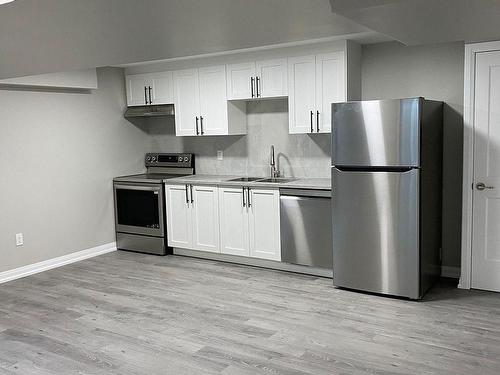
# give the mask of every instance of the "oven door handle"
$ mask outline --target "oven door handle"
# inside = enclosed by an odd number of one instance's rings
[[[159,192],[161,189],[161,187],[157,186],[141,186],[131,185],[115,184],[114,187],[116,189],[131,190],[148,191]]]

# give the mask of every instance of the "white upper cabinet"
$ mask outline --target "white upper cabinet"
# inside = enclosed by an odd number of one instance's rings
[[[290,58],[288,62],[289,108],[289,133],[329,133],[331,129],[331,104],[335,102],[342,102],[347,100],[346,84],[347,76],[344,51],[330,53]]]
[[[256,80],[255,84],[257,97],[267,98],[278,97],[283,97],[287,96],[288,89],[287,80],[287,60],[283,58],[284,59],[278,59],[259,61],[256,64]]]
[[[130,75],[126,76],[127,102],[128,106],[143,106],[149,104],[149,86],[151,89],[153,85],[150,74],[138,74],[134,75]]]
[[[158,73],[137,74],[126,76],[127,102],[128,106],[137,106],[152,105],[169,104],[173,104],[173,91],[172,72],[160,72]]]
[[[236,53],[229,57],[224,54],[208,59],[202,56],[183,61],[163,62],[161,66],[174,71],[126,75],[126,81],[128,106],[137,106],[175,103],[176,136],[207,136],[238,135],[247,133],[247,101],[277,98],[288,98],[289,120],[289,134],[331,133],[331,103],[360,99],[361,89],[361,75],[360,70],[361,48],[357,43],[350,41],[338,41],[330,43],[312,43],[299,46],[284,46]],[[207,61],[216,62],[214,65],[204,66]],[[133,68],[131,72],[137,72],[139,68]]]
[[[181,136],[192,136],[200,133],[200,99],[199,80],[198,69],[191,69],[187,70],[176,71],[173,73],[174,91],[175,121],[176,135]]]
[[[155,73],[151,74],[152,89],[152,93],[151,104],[160,105],[166,104],[170,104],[174,103],[173,73],[169,71],[165,72]]]
[[[346,100],[346,74],[344,52],[333,52],[335,53],[321,54],[316,56],[316,128],[317,132],[326,133],[331,133],[331,104],[337,102],[342,102]]]
[[[315,56],[298,57],[290,58],[288,62],[289,108],[289,132],[293,134],[298,133],[309,133],[314,131],[315,92],[316,62]]]
[[[241,104],[228,102],[226,91],[226,69],[224,65],[177,71],[173,72],[176,136],[196,136],[242,134],[246,134],[246,109]]]
[[[262,98],[283,97],[287,95],[287,59],[281,59],[264,60],[260,61],[227,65],[227,86],[228,100],[246,100]]]
[[[248,63],[244,63],[227,65],[227,90],[228,100],[235,100],[250,99],[255,97],[255,62],[250,62]]]
[[[221,135],[228,134],[228,107],[226,91],[226,70],[224,65],[199,69],[200,108],[200,135]]]

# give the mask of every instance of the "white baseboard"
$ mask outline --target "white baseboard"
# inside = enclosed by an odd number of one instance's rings
[[[116,251],[116,242],[106,244],[55,258],[44,261],[21,267],[11,270],[0,272],[0,284],[17,279],[38,273],[90,258],[94,257],[114,251]]]
[[[441,269],[441,275],[442,277],[455,278],[457,279],[460,278],[460,267],[442,266]]]

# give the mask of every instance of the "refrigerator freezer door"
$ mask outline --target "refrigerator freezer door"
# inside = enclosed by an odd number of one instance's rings
[[[413,169],[406,172],[376,172],[342,171],[332,167],[332,198],[334,286],[417,299],[419,295],[419,216],[418,212],[419,202],[419,170]]]
[[[420,125],[420,106],[421,98],[410,98],[412,99],[364,101],[332,104],[332,165],[337,166],[384,167],[419,166]]]

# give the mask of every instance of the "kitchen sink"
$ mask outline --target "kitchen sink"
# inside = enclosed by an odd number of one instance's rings
[[[258,180],[258,182],[269,183],[284,183],[291,182],[297,180],[296,178],[269,178],[267,179],[262,179]]]
[[[251,182],[255,181],[260,180],[263,178],[261,177],[242,177],[240,178],[236,178],[228,180],[230,182]]]

